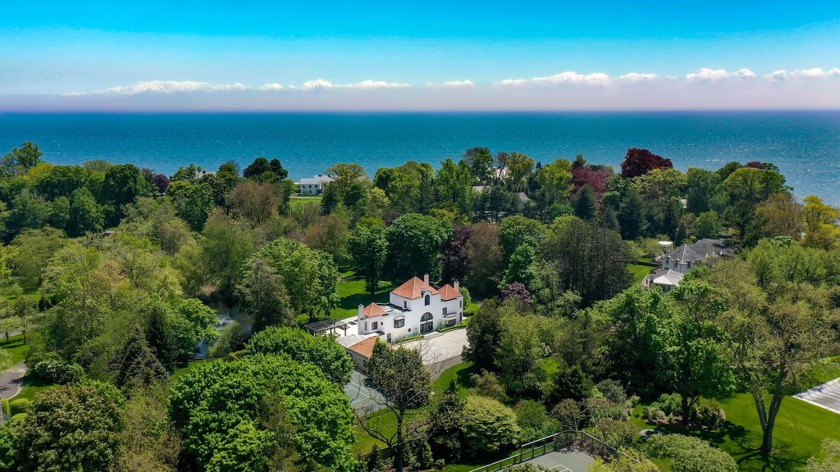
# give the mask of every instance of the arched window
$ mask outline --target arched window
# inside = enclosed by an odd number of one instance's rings
[[[430,305],[430,295],[428,294],[426,295],[425,296],[425,305]]]
[[[423,314],[421,318],[421,322],[429,321],[433,318],[432,314],[427,312],[428,313]]]

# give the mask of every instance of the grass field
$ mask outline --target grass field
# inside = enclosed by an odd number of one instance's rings
[[[339,306],[333,309],[331,313],[331,318],[336,319],[343,319],[354,316],[358,313],[358,304],[367,305],[372,302],[376,302],[383,303],[388,301],[389,297],[389,293],[393,286],[391,282],[381,281],[378,289],[375,295],[371,296],[365,289],[365,282],[363,278],[355,276],[353,271],[342,273],[342,278],[337,287],[340,299]]]
[[[637,264],[628,264],[627,268],[633,276],[633,280],[634,286],[641,284],[643,280],[650,272],[652,268],[648,266]]]
[[[739,464],[739,469],[743,471],[776,471],[795,470],[804,465],[809,457],[820,454],[820,447],[823,440],[827,438],[840,439],[840,416],[823,409],[790,397],[785,397],[778,415],[774,432],[774,444],[775,454],[765,459],[758,450],[762,440],[761,430],[754,403],[750,394],[740,393],[720,402],[727,415],[727,423],[721,430],[712,432],[698,431],[686,431],[677,426],[669,427],[656,426],[656,429],[699,437],[731,454]],[[633,421],[641,428],[652,428],[641,417],[642,407],[638,406],[634,411]]]
[[[314,203],[320,205],[323,196],[306,196],[294,195],[290,197],[289,203],[291,207],[295,207],[304,205],[308,203]]]
[[[25,359],[29,346],[23,343],[23,336],[21,335],[10,336],[8,343],[5,337],[0,332],[0,349],[4,350],[10,354],[12,366],[21,362]]]

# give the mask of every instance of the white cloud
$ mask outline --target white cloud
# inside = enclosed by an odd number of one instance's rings
[[[333,84],[332,82],[322,79],[306,81],[302,86],[304,90],[327,89],[339,88],[342,89],[359,89],[363,90],[378,89],[384,89],[407,88],[411,86],[406,83],[390,82],[369,80],[365,80],[357,83],[347,84]]]
[[[631,82],[635,82],[651,80],[658,78],[657,74],[649,73],[641,73],[631,72],[626,74],[619,77],[619,80],[622,80]]]
[[[240,91],[248,90],[242,83],[222,84],[211,84],[206,82],[186,81],[171,81],[155,80],[138,82],[132,85],[113,87],[104,90],[102,93],[125,95],[133,95],[150,93],[161,94],[205,92]]]
[[[269,83],[258,87],[257,90],[260,91],[276,91],[285,90],[287,87],[279,83]]]
[[[752,71],[745,68],[740,69],[737,71],[730,72],[724,69],[718,69],[702,68],[697,71],[687,74],[685,79],[692,80],[697,80],[714,81],[735,78],[748,79],[755,78],[758,76]]]
[[[811,68],[809,69],[800,69],[792,71],[790,75],[795,78],[820,78],[835,77],[840,76],[840,68],[834,68],[830,70],[825,70],[821,68]]]
[[[507,79],[497,82],[498,85],[507,86],[540,85],[577,84],[596,85],[607,85],[610,79],[609,75],[602,73],[581,74],[571,71],[567,71],[555,75],[543,77],[534,77],[530,79]]]
[[[448,87],[473,87],[475,84],[471,80],[467,79],[466,80],[446,81],[443,82],[443,86]]]
[[[788,75],[787,71],[783,70],[777,70],[765,75],[764,77],[768,79],[774,80],[781,81],[787,80],[788,76]]]
[[[335,87],[332,83],[326,80],[322,79],[313,80],[307,81],[303,83],[302,88],[306,90],[323,89],[329,89]]]

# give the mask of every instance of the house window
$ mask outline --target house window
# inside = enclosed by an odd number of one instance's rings
[[[448,327],[453,326],[455,326],[456,322],[456,319],[453,318],[445,321],[445,325]]]
[[[372,329],[375,330],[378,328],[378,322],[372,322]]]
[[[407,309],[407,301],[404,301],[404,308]]]
[[[433,318],[432,314],[427,312],[428,313],[423,314],[421,318],[421,322],[429,321]]]
[[[426,295],[425,296],[425,305],[430,305],[430,295],[428,294]]]
[[[459,308],[463,306],[463,304],[462,306],[463,302],[461,299],[459,302]]]
[[[442,313],[444,316],[447,315],[447,307],[443,307],[442,312]]]
[[[365,332],[366,331],[368,331],[368,322],[366,321],[364,325]]]
[[[394,328],[400,328],[404,327],[405,323],[405,319],[403,318],[399,319],[395,319],[394,322]]]

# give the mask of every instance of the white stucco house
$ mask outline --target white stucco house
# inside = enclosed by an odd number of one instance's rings
[[[447,284],[437,289],[430,285],[427,274],[422,280],[415,276],[392,291],[387,304],[372,303],[366,306],[360,305],[357,318],[359,335],[378,334],[382,336],[390,343],[409,336],[428,333],[439,328],[459,324],[463,318],[463,298],[459,290],[459,282],[455,281],[454,286]]]
[[[733,256],[734,252],[732,248],[727,246],[724,241],[715,239],[700,239],[694,243],[681,245],[661,257],[662,264],[661,269],[649,277],[645,285],[659,286],[666,292],[679,285],[683,278],[685,273],[701,264],[708,264],[721,257]]]
[[[300,194],[309,196],[322,194],[325,186],[326,185],[334,180],[330,177],[323,174],[319,174],[312,178],[302,178],[299,183]]]

